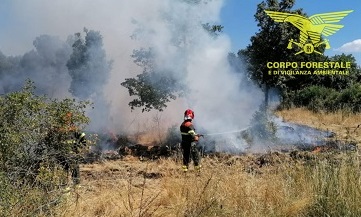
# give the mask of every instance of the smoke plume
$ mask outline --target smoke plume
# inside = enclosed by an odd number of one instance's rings
[[[97,131],[105,128],[113,132],[122,132],[132,134],[154,129],[159,132],[165,132],[168,127],[182,123],[184,110],[191,107],[195,112],[195,124],[198,131],[209,133],[219,133],[238,130],[248,126],[253,113],[262,101],[262,92],[248,80],[242,67],[235,67],[229,62],[228,54],[231,50],[231,40],[225,33],[215,37],[201,26],[206,23],[221,24],[220,13],[224,4],[224,0],[200,0],[196,1],[176,0],[127,0],[123,1],[111,0],[106,1],[66,0],[47,1],[43,0],[13,0],[8,6],[13,13],[10,21],[12,26],[4,30],[5,34],[0,40],[0,50],[5,55],[15,59],[13,64],[22,70],[23,77],[14,76],[17,72],[16,68],[10,68],[15,72],[1,71],[1,83],[4,89],[5,84],[21,85],[21,80],[28,76],[35,81],[42,91],[54,97],[70,97],[69,89],[72,81],[66,65],[73,50],[67,38],[85,28],[101,33],[107,61],[113,61],[109,77],[101,89],[102,100],[95,100],[94,107],[107,108],[110,112],[91,112],[91,130]],[[135,76],[143,70],[133,62],[131,55],[133,51],[142,48],[152,48],[155,52],[155,61],[163,72],[172,73],[172,77],[185,86],[186,95],[170,103],[163,113],[156,112],[142,113],[139,108],[132,112],[127,104],[131,100],[126,89],[119,84],[126,78]],[[218,147],[221,151],[235,148],[240,151],[244,149],[241,141],[234,141],[230,148],[226,145]],[[91,79],[86,86],[96,85]]]

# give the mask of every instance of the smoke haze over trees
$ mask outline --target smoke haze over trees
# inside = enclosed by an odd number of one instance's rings
[[[8,57],[1,53],[0,83],[1,85],[0,91],[4,93],[12,92],[20,89],[23,85],[26,79],[29,78],[34,81],[37,87],[37,93],[46,94],[53,97],[58,97],[66,95],[67,91],[66,82],[70,79],[67,70],[66,63],[71,53],[71,46],[59,39],[59,38],[47,35],[40,35],[33,42],[35,49],[25,53],[24,55],[14,56],[16,57],[10,56]]]
[[[248,80],[240,66],[237,70],[229,62],[228,54],[231,49],[230,37],[222,33],[210,35],[210,31],[219,32],[223,27],[212,24],[220,23],[220,13],[224,1],[162,1],[158,0],[152,1],[136,0],[129,2],[108,1],[91,4],[85,1],[79,1],[76,5],[71,1],[64,1],[51,4],[45,1],[40,2],[43,10],[39,12],[35,3],[14,1],[13,6],[18,16],[31,31],[27,33],[39,38],[34,50],[21,43],[14,43],[13,51],[18,50],[20,45],[24,45],[25,55],[8,56],[9,50],[3,51],[1,61],[6,60],[5,66],[1,68],[1,80],[3,93],[21,87],[24,79],[28,77],[34,80],[38,92],[54,97],[65,97],[74,96],[81,99],[90,98],[94,105],[94,110],[91,118],[94,129],[108,128],[116,132],[122,131],[139,132],[143,126],[152,121],[152,116],[156,112],[142,113],[140,109],[131,110],[127,104],[136,98],[129,95],[128,89],[120,84],[128,78],[132,81],[140,77],[148,82],[150,77],[142,75],[144,67],[134,63],[134,56],[143,51],[152,51],[152,68],[147,68],[148,75],[155,72],[162,76],[152,77],[151,84],[159,84],[166,92],[159,92],[171,100],[173,95],[167,95],[168,88],[185,91],[186,94],[174,101],[158,101],[168,106],[162,113],[162,117],[167,121],[166,125],[177,123],[182,120],[184,109],[191,108],[195,110],[199,127],[205,128],[209,131],[215,131],[220,123],[227,122],[226,130],[241,128],[247,125],[252,114],[262,101],[261,91]],[[98,40],[97,47],[91,51],[97,54],[92,56],[87,53],[91,45],[91,38]],[[85,27],[90,30],[76,34]],[[94,100],[93,96],[97,96],[98,101]],[[26,13],[22,8],[28,8]],[[54,19],[60,15],[61,19]],[[110,68],[109,61],[113,61]]]
[[[220,13],[224,1],[185,1],[181,0],[169,1],[157,0],[153,1],[137,0],[125,2],[112,1],[88,3],[84,0],[76,2],[66,0],[51,3],[44,1],[12,1],[11,5],[17,17],[27,28],[27,32],[11,38],[6,34],[0,39],[9,43],[0,52],[0,93],[7,93],[19,89],[27,78],[32,79],[37,87],[36,92],[59,98],[74,96],[81,99],[90,99],[94,103],[91,118],[92,130],[107,128],[116,132],[123,131],[131,132],[142,131],[143,125],[151,125],[152,117],[157,112],[143,113],[137,106],[153,109],[165,108],[162,113],[163,120],[167,120],[167,125],[179,122],[185,109],[190,108],[195,109],[197,124],[211,132],[215,131],[220,123],[229,123],[224,130],[232,130],[242,128],[248,125],[253,113],[263,101],[262,91],[249,80],[248,75],[261,86],[284,88],[293,92],[310,82],[314,85],[321,82],[333,85],[346,78],[339,79],[313,80],[310,75],[300,80],[296,77],[265,78],[261,72],[265,67],[259,65],[250,70],[251,74],[246,74],[245,66],[235,54],[229,54],[231,43],[227,34],[210,34],[209,30],[222,30],[221,26],[211,26],[220,22]],[[265,32],[261,32],[252,40],[260,43],[252,45],[262,48],[261,54],[254,53],[246,57],[260,62],[271,56],[273,61],[284,60],[293,54],[278,44],[286,46],[288,37],[280,38],[280,34],[270,34],[275,38],[267,38]],[[261,4],[257,16],[264,28],[269,28],[281,32],[287,31],[288,35],[296,34],[295,29],[285,24],[273,24],[261,11],[266,7],[280,8],[285,11],[291,10],[294,1],[285,1],[279,5],[275,0],[273,5]],[[129,90],[120,84],[124,82],[130,82],[137,88],[147,83],[160,87],[159,92],[146,91],[155,89],[133,89],[135,95],[129,96]],[[136,96],[140,93],[150,94],[149,102],[158,102],[160,107],[138,101]],[[270,53],[263,48],[276,46],[280,49]],[[128,107],[129,102],[135,102],[133,111]],[[179,91],[186,93],[173,101]],[[19,28],[16,24],[9,32],[15,35],[12,31]],[[270,40],[275,42],[266,44],[263,40]],[[80,32],[85,27],[91,29]],[[153,100],[159,97],[166,100]],[[16,42],[17,37],[24,39]],[[44,10],[39,11],[40,5]]]
[[[21,56],[13,57],[7,57],[1,54],[1,66],[0,71],[2,92],[7,93],[19,90],[27,79],[31,79],[36,86],[36,93],[58,98],[73,97],[83,100],[90,100],[96,105],[90,115],[94,117],[101,116],[104,118],[98,120],[97,126],[100,128],[104,127],[109,119],[107,114],[109,113],[103,93],[104,86],[108,80],[111,67],[111,63],[106,60],[106,54],[103,48],[102,37],[100,33],[93,30],[84,29],[85,35],[84,39],[81,37],[81,33],[75,33],[74,36],[69,36],[65,42],[56,37],[47,35],[42,35],[36,38],[33,43],[35,49],[28,52]]]

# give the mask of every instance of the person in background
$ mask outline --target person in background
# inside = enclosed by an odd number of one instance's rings
[[[192,157],[192,159],[196,170],[200,170],[201,167],[200,162],[200,156],[199,152],[197,148],[197,143],[201,135],[196,133],[195,129],[193,125],[192,121],[194,118],[194,113],[191,109],[187,109],[184,113],[184,120],[180,127],[180,130],[182,138],[181,146],[183,154],[183,162],[182,171],[187,172],[189,168],[189,164]]]
[[[80,153],[81,149],[85,147],[87,143],[86,141],[85,134],[84,132],[79,132],[73,121],[72,113],[68,112],[66,115],[65,120],[65,128],[61,129],[62,133],[66,134],[65,135],[66,140],[64,142],[69,148],[69,152],[65,153],[64,152],[63,160],[62,164],[64,169],[68,174],[70,170],[72,180],[74,185],[79,185],[80,183],[80,168],[79,163],[80,159]]]

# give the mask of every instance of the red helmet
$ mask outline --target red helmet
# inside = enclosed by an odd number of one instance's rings
[[[187,109],[184,114],[184,120],[190,120],[194,119],[194,113],[191,109]]]

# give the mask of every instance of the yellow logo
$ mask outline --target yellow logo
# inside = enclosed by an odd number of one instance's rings
[[[330,36],[334,34],[339,30],[345,26],[334,23],[337,23],[354,10],[349,10],[345,11],[316,14],[308,18],[297,14],[287,13],[283,12],[279,12],[264,10],[275,22],[288,22],[300,30],[299,42],[293,39],[290,39],[287,48],[292,49],[294,45],[298,46],[301,50],[294,55],[302,53],[310,54],[314,52],[322,55],[323,54],[315,49],[324,43],[326,50],[330,48],[329,40],[327,39],[322,40],[321,35],[326,37]]]

